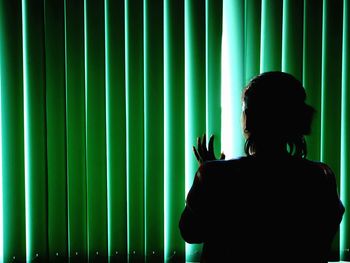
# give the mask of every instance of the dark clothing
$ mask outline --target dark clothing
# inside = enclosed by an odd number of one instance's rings
[[[327,165],[289,156],[267,159],[252,156],[225,161],[212,161],[204,163],[197,171],[193,185],[188,194],[186,201],[186,206],[182,214],[179,225],[182,236],[187,243],[204,243],[201,262],[326,262],[332,240],[338,228],[345,210],[338,196],[334,174]]]

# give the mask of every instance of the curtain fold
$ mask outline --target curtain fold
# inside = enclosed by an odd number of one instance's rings
[[[178,230],[178,226],[179,218],[184,207],[185,189],[185,89],[185,69],[184,60],[185,56],[184,13],[184,0],[164,0],[164,12],[163,16],[164,20],[164,252],[166,261],[181,262],[185,262],[185,244],[182,239]]]
[[[126,123],[127,135],[126,139],[127,145],[127,187],[128,231],[128,258],[131,262],[139,260],[144,256],[145,241],[144,224],[144,217],[145,213],[144,208],[144,131],[144,65],[143,61],[144,57],[143,42],[144,38],[143,27],[143,10],[144,8],[142,0],[129,0],[125,2],[125,50],[126,72]]]
[[[343,1],[332,1],[324,0],[323,5],[322,54],[321,103],[321,161],[328,163],[335,173],[338,184],[338,191],[341,184],[340,177],[340,167],[341,153],[340,148],[341,144],[341,102],[342,58],[342,27]],[[339,235],[337,234],[333,243],[332,249],[333,255],[330,257],[337,259],[339,247]]]
[[[186,193],[190,189],[195,173],[198,168],[198,164],[196,160],[193,156],[192,146],[197,144],[196,138],[203,135],[206,129],[206,87],[205,82],[206,78],[205,55],[205,1],[199,0],[186,0],[185,3],[185,135],[186,179]],[[194,261],[196,255],[200,254],[201,249],[201,245],[192,245],[188,244],[186,247],[186,261]]]
[[[85,114],[85,88],[84,33],[84,0],[78,0],[76,1],[65,1],[65,65],[66,109],[66,138],[67,160],[67,205],[68,209],[67,213],[68,221],[68,255],[72,262],[81,262],[87,260],[87,209],[86,164],[86,155]]]
[[[46,90],[46,119],[47,125],[46,129],[47,143],[47,181],[48,219],[48,248],[50,261],[61,261],[67,258],[67,185],[66,162],[66,136],[65,107],[66,103],[65,98],[65,60],[64,37],[64,3],[61,1],[45,1],[45,24],[45,50]]]
[[[303,58],[303,0],[283,0],[282,27],[282,71],[288,72],[297,78],[297,79],[302,80]]]
[[[26,246],[25,185],[24,141],[23,87],[23,56],[22,33],[22,8],[20,0],[14,1],[9,1],[1,0],[0,5],[0,68],[1,72],[0,76],[1,84],[1,117],[2,165],[1,170],[2,178],[2,210],[0,214],[2,216],[3,230],[2,242],[3,248],[3,258],[11,260],[16,259],[20,261],[25,261],[26,257]]]
[[[282,70],[281,66],[282,60],[282,29],[283,5],[284,1],[278,0],[262,0],[261,5],[261,42],[260,65],[260,72],[271,71],[278,71]]]
[[[44,1],[40,0],[30,4],[29,1],[23,1],[22,10],[23,36],[23,75],[24,83],[23,87],[24,91],[24,128],[25,162],[26,206],[26,220],[27,260],[33,260],[43,258],[48,258],[48,220],[47,215],[48,211],[47,166],[47,153],[46,114],[45,63],[45,49],[44,45],[45,41],[44,28]]]
[[[105,75],[104,11],[104,3],[101,1],[85,0],[84,5],[84,40],[85,62],[85,101],[86,165],[87,203],[87,221],[88,259],[94,261],[101,260],[107,258],[107,187],[106,164],[106,128]]]
[[[308,158],[315,160],[320,160],[321,134],[321,118],[320,114],[321,110],[321,98],[322,54],[322,30],[322,5],[312,1],[304,1],[304,6],[303,45],[303,84],[306,90],[308,103],[313,106],[316,111],[311,129],[312,135],[306,138],[308,147]]]
[[[335,172],[341,198],[347,210],[350,210],[349,157],[349,1],[273,0],[155,0],[74,0],[35,0],[0,0],[1,159],[2,203],[1,219],[3,231],[2,241],[3,261],[84,262],[170,262],[200,261],[201,245],[186,245],[179,232],[178,222],[185,203],[185,198],[198,166],[192,151],[198,137],[204,134],[215,136],[215,152],[218,157],[222,150],[229,158],[242,156],[244,142],[240,125],[242,89],[253,76],[268,70],[280,70],[291,73],[303,82],[308,96],[307,100],[316,110],[311,136],[307,136],[309,159],[325,161]],[[330,260],[350,260],[350,217],[346,214],[333,244]]]
[[[164,30],[163,23],[163,1],[148,0],[144,2],[144,86],[144,97],[145,145],[144,169],[145,175],[145,253],[147,262],[161,262],[164,258],[164,175],[164,164],[163,160],[164,152],[164,92],[163,88],[164,82],[164,61],[163,34]]]
[[[214,134],[215,148],[215,153],[218,158],[220,156],[221,144],[221,60],[221,50],[222,42],[221,38],[222,34],[222,18],[223,6],[221,1],[213,0],[207,0],[205,5],[206,31],[205,35],[206,41],[205,49],[206,49],[206,92],[206,129],[207,139],[209,140],[211,134]]]
[[[245,29],[244,34],[245,48],[244,52],[245,62],[245,75],[244,82],[245,84],[249,82],[249,80],[260,73],[260,50],[261,20],[261,0],[253,0],[249,1],[245,1],[245,5],[244,10],[245,12],[244,17]]]
[[[124,1],[105,0],[105,39],[106,101],[106,128],[107,172],[107,181],[108,225],[108,250],[111,261],[123,261],[127,256],[127,195],[126,172],[126,104],[125,100],[126,96],[125,91],[125,15],[124,13],[125,5]]]

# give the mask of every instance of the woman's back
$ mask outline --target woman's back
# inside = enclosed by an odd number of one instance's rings
[[[180,229],[186,241],[204,241],[203,256],[203,262],[218,262],[222,259],[232,263],[236,259],[266,260],[276,262],[291,262],[295,260],[311,260],[311,262],[322,262],[326,259],[332,238],[336,231],[344,211],[338,197],[334,175],[326,165],[309,161],[304,159],[287,156],[264,158],[251,156],[233,160],[207,162],[199,168],[195,182],[187,198],[188,211],[184,211],[180,223]],[[193,217],[193,213],[198,215],[198,225],[194,228],[187,217]],[[203,240],[196,240],[199,236]]]
[[[327,165],[306,160],[307,148],[305,136],[310,134],[312,120],[315,110],[306,103],[306,93],[302,83],[291,75],[283,72],[265,72],[253,78],[244,89],[242,95],[242,131],[246,141],[244,150],[247,156],[239,159],[224,161],[215,161],[213,142],[213,136],[209,141],[209,146],[207,150],[205,135],[202,141],[198,138],[194,153],[200,165],[193,184],[187,198],[187,202],[180,221],[181,234],[186,241],[192,243],[204,243],[202,261],[217,262],[286,262],[326,262],[332,240],[341,221],[344,210],[338,196],[335,176]]]

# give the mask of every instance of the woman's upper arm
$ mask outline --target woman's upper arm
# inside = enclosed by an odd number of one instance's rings
[[[191,243],[201,243],[204,241],[205,231],[204,225],[206,204],[207,196],[205,183],[204,181],[205,165],[201,165],[197,171],[192,185],[187,195],[185,208],[181,216],[179,224],[180,231],[183,238],[186,242]]]
[[[337,189],[336,177],[332,170],[328,166],[323,164],[322,167],[323,171],[324,191],[324,201],[325,217],[326,217],[329,231],[329,235],[332,240],[338,229],[340,223],[342,219],[345,209],[339,197]]]

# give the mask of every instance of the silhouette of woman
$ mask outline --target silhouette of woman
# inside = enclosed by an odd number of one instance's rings
[[[197,148],[193,147],[195,156],[200,164],[195,176],[193,184],[186,198],[186,205],[180,219],[179,226],[182,237],[187,243],[204,243],[200,262],[326,262],[330,251],[332,241],[337,231],[345,210],[338,196],[335,177],[330,167],[323,163],[306,159],[307,151],[304,135],[309,135],[314,109],[305,103],[306,93],[301,83],[290,74],[279,72],[267,72],[253,78],[244,90],[242,96],[242,129],[246,140],[245,149],[246,156],[229,160],[216,160],[214,153],[214,136],[210,138],[207,149],[205,135],[197,140]],[[220,159],[224,159],[223,154]]]

